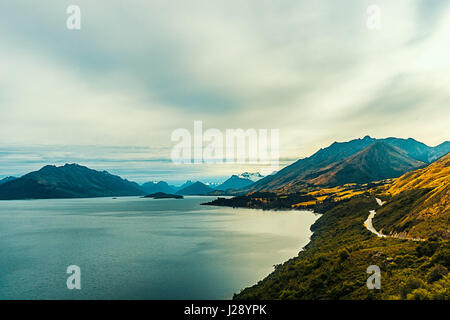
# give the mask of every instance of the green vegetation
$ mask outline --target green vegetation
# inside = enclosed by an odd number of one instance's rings
[[[422,242],[409,241],[392,238],[378,238],[362,226],[370,210],[379,208],[372,196],[359,195],[348,201],[338,204],[319,218],[311,228],[314,232],[311,241],[297,257],[277,266],[273,273],[253,287],[247,288],[233,297],[237,299],[450,299],[450,276],[447,271],[450,266],[450,243],[442,238],[435,237]],[[381,270],[381,290],[368,290],[365,282],[369,276],[366,272],[368,265],[378,265]]]

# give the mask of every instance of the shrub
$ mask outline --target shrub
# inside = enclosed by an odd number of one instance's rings
[[[407,295],[411,293],[412,291],[416,289],[423,288],[425,285],[423,281],[417,278],[409,278],[406,282],[401,289],[401,295],[403,299],[407,298]]]
[[[347,259],[350,255],[347,249],[342,250],[339,254],[339,257],[341,261],[343,261]]]
[[[445,267],[441,265],[437,264],[431,269],[427,279],[428,283],[432,283],[436,281],[441,279],[448,274],[448,269]]]
[[[440,250],[435,253],[432,258],[432,262],[438,264],[440,264],[448,268],[450,268],[450,250],[446,249],[444,250]]]
[[[416,248],[416,253],[418,257],[426,256],[431,257],[439,247],[440,245],[433,237],[428,240],[420,243]]]
[[[430,300],[433,298],[431,294],[425,289],[421,288],[419,288],[414,290],[409,294],[407,296],[407,300]]]

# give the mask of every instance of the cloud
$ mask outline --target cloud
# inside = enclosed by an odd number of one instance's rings
[[[11,146],[29,146],[35,144],[62,146],[84,145],[149,147],[148,158],[170,158],[170,133],[177,128],[192,128],[194,120],[202,120],[208,128],[255,128],[280,129],[281,157],[292,158],[307,156],[336,140],[346,140],[366,135],[413,137],[426,143],[435,144],[448,139],[449,69],[447,59],[450,54],[449,33],[450,10],[446,1],[376,1],[382,11],[382,30],[370,31],[366,26],[366,7],[374,1],[313,1],[285,0],[213,1],[195,0],[182,2],[173,0],[131,1],[76,1],[82,11],[82,31],[70,31],[65,28],[66,7],[73,2],[42,0],[30,6],[29,1],[0,2],[0,118],[0,144]],[[228,172],[229,168],[204,168],[208,174]]]

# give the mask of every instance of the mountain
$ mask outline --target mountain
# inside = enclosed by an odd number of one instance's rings
[[[0,180],[0,185],[10,181],[16,180],[17,178],[15,177],[9,176],[5,178]]]
[[[214,191],[215,190],[198,181],[196,182],[191,184],[184,188],[177,191],[176,194],[181,195],[204,195],[212,191]]]
[[[437,160],[425,168],[406,173],[394,181],[384,192],[384,196],[388,196],[386,205],[379,209],[373,222],[375,227],[387,234],[399,234],[408,237],[415,238],[428,238],[433,236],[450,240],[450,202],[449,198],[450,190],[450,154],[448,154]]]
[[[274,175],[270,175],[260,180],[251,186],[247,191],[265,191],[276,190],[281,188],[293,180],[301,180],[311,173],[335,162],[340,161],[360,151],[374,142],[376,139],[367,136],[362,139],[357,139],[341,143],[335,142],[328,147],[323,149],[321,149],[308,158],[301,159],[282,169]]]
[[[252,184],[253,184],[253,181],[247,178],[240,178],[242,177],[235,175],[233,175],[223,183],[215,188],[217,190],[222,190],[224,191],[230,189],[238,189],[243,188]]]
[[[160,192],[170,194],[175,192],[175,190],[165,182],[164,181],[160,181],[156,183],[154,182],[148,182],[141,185],[141,188],[147,193],[152,194]]]
[[[433,150],[431,150],[429,153],[429,162],[431,162],[435,160],[440,158],[440,157],[449,153],[450,151],[450,141],[446,141],[431,149]]]
[[[176,187],[175,186],[175,191],[178,191],[183,189],[193,184],[194,182],[190,180],[187,180],[185,183],[180,186]]]
[[[334,163],[307,176],[305,178],[310,184],[328,186],[334,186],[343,185],[349,183],[365,183],[390,178],[395,178],[405,173],[426,165],[424,162],[411,158],[400,149],[392,146],[382,141],[377,141],[359,152],[339,162]],[[294,179],[293,183],[297,182]]]
[[[282,169],[274,175],[267,176],[245,189],[244,192],[265,191],[271,191],[278,190],[289,185],[291,186],[295,184],[307,183],[318,171],[324,171],[361,151],[376,142],[383,142],[402,151],[407,156],[413,159],[427,163],[449,152],[450,143],[446,142],[434,148],[426,145],[411,138],[407,139],[394,138],[376,139],[366,135],[363,139],[356,139],[346,142],[335,142],[326,148],[321,149],[308,158],[301,159]]]
[[[253,182],[255,182],[260,180],[265,177],[258,172],[254,173],[245,172],[237,176],[239,177],[239,178],[251,180]]]
[[[68,164],[58,167],[49,165],[44,167],[37,171],[29,173],[19,178],[0,185],[0,199],[4,200],[21,199],[34,199],[67,198],[99,197],[114,196],[124,196],[143,195],[145,194],[138,184],[128,181],[104,171],[100,172],[77,164]]]

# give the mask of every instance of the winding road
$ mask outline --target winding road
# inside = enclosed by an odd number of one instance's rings
[[[379,237],[388,237],[400,239],[415,241],[425,241],[424,239],[414,238],[404,237],[406,236],[394,235],[388,236],[383,234],[383,233],[377,231],[373,226],[372,221],[376,214],[376,210],[371,210],[370,209],[368,218],[364,221],[364,225],[366,229],[375,234]],[[386,203],[387,202],[384,202],[380,199],[379,198],[375,198],[380,207]]]

